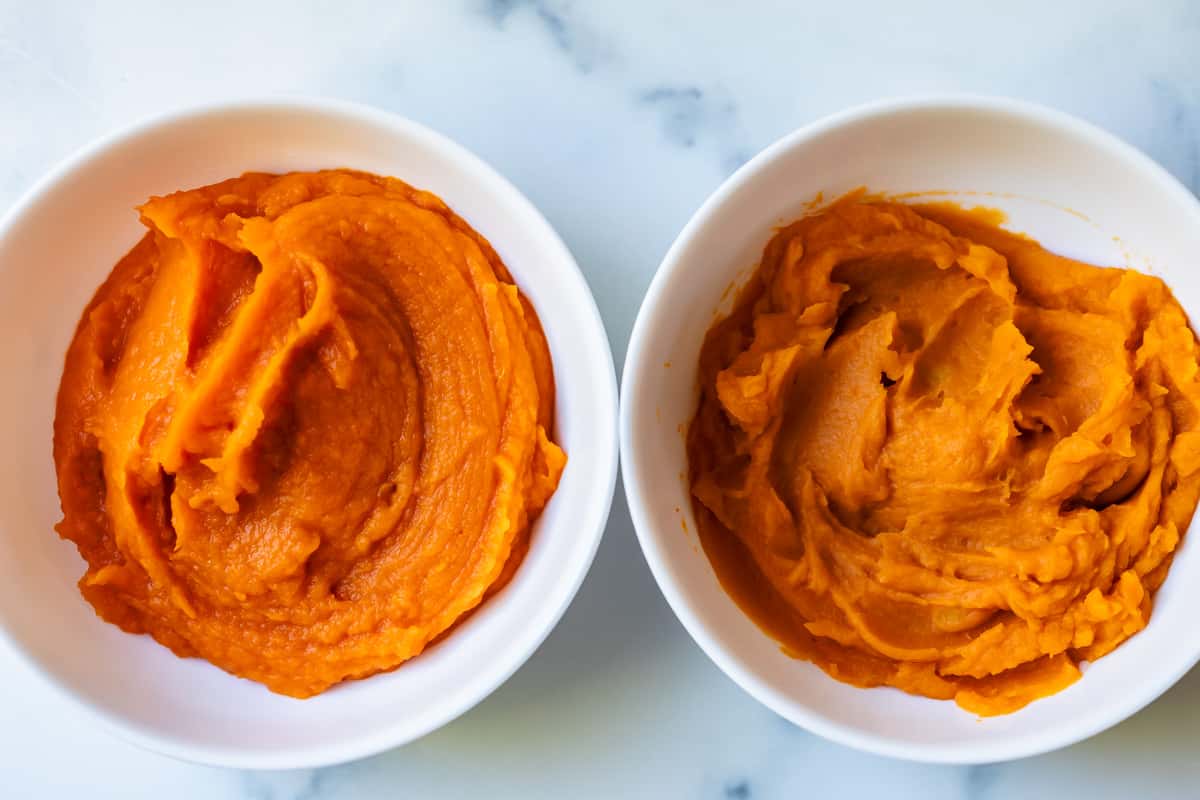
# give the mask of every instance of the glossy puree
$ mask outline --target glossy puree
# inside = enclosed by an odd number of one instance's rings
[[[886,685],[956,703],[984,716],[1011,712],[1078,679],[1081,663],[1101,658],[1143,628],[1200,496],[1200,392],[1197,343],[1183,310],[1160,279],[1131,270],[1097,267],[1059,256],[981,216],[948,206],[910,206],[851,196],[777,231],[730,315],[713,326],[702,347],[699,408],[688,432],[690,475],[701,542],[724,587],[750,616],[793,655],[813,662],[841,681],[864,687]]]
[[[553,442],[554,384],[549,352],[536,315],[487,241],[434,195],[389,178],[338,170],[284,175],[254,174],[150,200],[139,210],[149,232],[117,265],[87,307],[68,351],[58,399],[53,446],[64,517],[58,528],[88,562],[79,588],[101,617],[129,632],[147,633],[181,656],[197,656],[284,694],[306,698],[340,682],[393,668],[420,652],[506,582],[524,556],[532,524],[555,489],[566,458]]]

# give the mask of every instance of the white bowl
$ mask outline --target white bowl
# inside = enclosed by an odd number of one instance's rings
[[[432,131],[394,115],[339,102],[289,101],[232,104],[170,114],[100,141],[76,155],[39,183],[0,223],[0,373],[13,382],[0,402],[0,627],[36,669],[127,739],[170,755],[207,763],[256,768],[308,767],[350,760],[410,741],[457,717],[493,691],[533,653],[567,608],[592,561],[610,510],[616,475],[616,384],[611,354],[600,316],[576,262],[549,224],[519,191],[474,155]],[[61,541],[52,528],[60,517],[51,452],[52,418],[65,350],[83,307],[113,265],[144,233],[133,207],[151,195],[206,184],[251,170],[307,170],[345,166],[396,177],[434,192],[489,239],[537,310],[551,347],[557,386],[557,436],[570,458],[559,487],[534,529],[530,551],[510,584],[438,645],[392,672],[348,683],[304,702],[273,694],[258,684],[232,677],[201,660],[177,658],[148,637],[129,635],[98,619],[75,587],[85,567],[71,543]]]
[[[776,225],[798,218],[819,191],[827,200],[862,185],[881,192],[956,191],[961,202],[1004,209],[1013,229],[1031,234],[1052,250],[1099,264],[1129,265],[1164,277],[1194,321],[1200,318],[1200,202],[1149,158],[1105,132],[1060,113],[1011,100],[953,97],[883,102],[841,113],[795,132],[765,150],[722,185],[686,225],[661,264],[635,323],[623,376],[621,436],[624,481],[633,518],[646,559],[676,615],[711,659],[750,694],[789,720],[831,740],[881,754],[929,762],[976,763],[1005,760],[1047,751],[1091,736],[1139,710],[1178,680],[1200,657],[1200,637],[1195,634],[1195,609],[1200,608],[1200,543],[1186,536],[1145,630],[1091,666],[1076,685],[1010,715],[981,719],[949,703],[911,696],[890,688],[863,690],[833,680],[811,664],[790,658],[742,613],[721,588],[696,537],[686,477],[684,431],[697,405],[697,353],[716,312],[731,308],[730,281],[749,277]]]

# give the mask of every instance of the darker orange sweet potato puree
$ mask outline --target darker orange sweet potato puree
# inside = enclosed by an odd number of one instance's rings
[[[950,699],[978,714],[1005,714],[1076,681],[1080,663],[1099,658],[1142,629],[1200,496],[1200,392],[1197,344],[1184,313],[1162,280],[1130,270],[1100,268],[1058,256],[984,218],[945,206],[911,207],[850,196],[777,232],[731,315],[710,329],[700,358],[701,400],[688,434],[690,472],[701,541],[723,585],[746,612],[794,656],[812,661],[839,680],[860,686],[890,685],[918,695]]]
[[[554,385],[548,348],[536,316],[489,243],[435,196],[392,179],[341,170],[283,175],[254,174],[148,201],[140,210],[150,233],[119,262],[86,309],[68,352],[58,399],[54,448],[64,518],[57,530],[75,543],[88,565],[80,590],[100,616],[129,632],[148,633],[181,656],[197,656],[286,695],[309,697],[339,682],[397,667],[446,631],[506,580],[525,553],[530,526],[556,487],[566,456],[548,437],[553,421]]]

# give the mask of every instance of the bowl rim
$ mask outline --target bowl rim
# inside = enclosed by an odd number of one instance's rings
[[[631,330],[621,381],[620,436],[622,480],[631,517],[644,558],[671,609],[700,649],[735,683],[762,704],[794,724],[831,741],[873,754],[926,763],[966,765],[1006,761],[1045,753],[1082,741],[1128,718],[1162,695],[1200,661],[1200,639],[1182,664],[1108,706],[1106,712],[1083,721],[1056,726],[1039,733],[980,743],[965,741],[953,745],[913,743],[873,733],[826,718],[760,679],[741,657],[722,646],[708,624],[693,610],[660,541],[679,530],[659,531],[651,521],[648,507],[656,501],[644,493],[639,478],[645,468],[634,436],[635,398],[639,381],[653,366],[644,354],[665,293],[686,266],[681,257],[692,239],[718,215],[732,196],[773,168],[778,159],[814,139],[843,127],[914,111],[944,111],[1004,115],[1081,138],[1146,175],[1160,192],[1182,206],[1189,207],[1200,226],[1200,200],[1160,164],[1118,136],[1070,114],[1037,103],[1004,96],[954,92],[895,96],[856,105],[823,117],[790,132],[768,145],[718,186],[697,209],[674,240],[653,276]]]
[[[97,137],[60,160],[19,196],[0,217],[0,240],[6,239],[44,195],[71,179],[76,171],[105,156],[111,149],[162,129],[233,113],[256,114],[300,113],[342,119],[386,129],[396,137],[407,137],[470,173],[471,183],[484,185],[501,197],[503,205],[531,221],[552,258],[582,290],[578,326],[573,335],[596,339],[603,357],[587,364],[604,418],[589,423],[597,429],[596,450],[588,463],[587,500],[569,520],[576,537],[586,538],[575,573],[561,586],[562,602],[542,618],[542,627],[480,673],[471,692],[454,694],[454,700],[428,714],[415,715],[416,724],[401,718],[373,729],[371,733],[318,745],[288,746],[249,753],[229,745],[199,745],[112,712],[69,685],[23,646],[0,617],[0,642],[46,686],[120,739],[169,757],[203,765],[247,769],[290,769],[326,767],[368,757],[424,737],[458,718],[491,695],[531,658],[558,624],[574,600],[593,563],[610,516],[618,474],[618,386],[610,339],[587,279],[566,243],[540,210],[504,175],[469,149],[436,130],[404,116],[368,104],[318,96],[285,94],[184,104],[151,114]]]

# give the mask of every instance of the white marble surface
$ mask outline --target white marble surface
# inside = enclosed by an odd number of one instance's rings
[[[841,1],[832,3],[766,2],[411,2],[119,4],[1,1],[0,6],[0,207],[6,207],[52,164],[97,135],[174,104],[271,93],[318,94],[368,102],[426,123],[472,148],[515,182],[547,215],[579,259],[600,305],[619,365],[642,293],[673,236],[708,193],[747,156],[788,131],[847,105],[894,94],[948,90],[1000,93],[1042,101],[1098,123],[1145,150],[1196,191],[1200,189],[1200,3],[1012,2],[993,4]],[[691,642],[661,599],[638,551],[623,498],[619,496],[595,567],[565,619],[529,663],[491,698],[456,722],[408,747],[343,767],[292,773],[243,773],[183,764],[129,747],[81,717],[9,653],[0,648],[0,797],[241,798],[248,800],[340,800],[375,797],[608,797],[771,798],[792,796],[984,798],[1077,794],[1100,798],[1197,796],[1200,671],[1195,671],[1153,706],[1115,729],[1065,751],[1006,765],[960,768],[914,765],[859,754],[797,730],[745,696]]]

